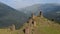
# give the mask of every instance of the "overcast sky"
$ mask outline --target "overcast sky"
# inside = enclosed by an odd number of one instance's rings
[[[0,0],[0,2],[2,2],[12,7],[17,9],[20,8],[26,7],[34,4],[45,3],[60,3],[60,0]]]

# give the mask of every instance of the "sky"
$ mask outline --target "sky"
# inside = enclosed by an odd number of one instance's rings
[[[40,4],[41,2],[41,4],[50,3],[60,3],[60,0],[0,0],[0,2],[4,3],[16,9],[21,8],[23,8],[29,6],[36,4]]]

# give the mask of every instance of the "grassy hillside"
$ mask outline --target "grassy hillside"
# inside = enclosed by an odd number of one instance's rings
[[[53,21],[51,21],[45,18],[36,17],[35,19],[37,23],[37,25],[33,32],[33,34],[60,34],[60,24],[58,24]],[[10,31],[9,29],[0,29],[0,33],[2,34],[24,34],[23,31],[23,29],[29,24],[25,23],[23,27],[18,30],[14,31]],[[3,32],[4,32],[5,33],[3,33]]]
[[[37,27],[38,25],[37,29],[37,33],[40,34],[60,34],[60,25],[56,23],[55,23],[52,21],[50,21],[44,18],[40,18],[40,20],[38,17],[39,21],[37,19]]]

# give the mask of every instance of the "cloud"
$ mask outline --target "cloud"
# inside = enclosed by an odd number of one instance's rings
[[[0,0],[2,2],[14,8],[22,8],[28,6],[35,4],[42,3],[60,3],[60,0]]]

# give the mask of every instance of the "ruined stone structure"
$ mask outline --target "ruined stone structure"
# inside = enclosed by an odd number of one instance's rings
[[[40,17],[43,17],[43,14],[41,10],[38,16]]]
[[[30,34],[30,28],[29,27],[25,27],[27,28],[23,29],[24,34]]]
[[[54,21],[54,19],[50,19],[53,21]]]
[[[35,28],[36,26],[36,21],[32,21],[32,24]]]
[[[36,26],[35,16],[36,17],[32,12],[32,17],[30,18],[28,22],[29,22],[30,26]]]
[[[41,17],[42,13],[40,10],[40,15]]]
[[[15,30],[15,25],[13,23],[10,27],[10,30],[13,31]]]
[[[36,17],[33,12],[31,15],[32,20],[33,19]]]
[[[23,29],[25,34],[33,34],[34,27],[36,27],[36,21],[34,20],[36,16],[33,14],[32,14],[30,19],[29,17],[29,20],[27,22],[28,24],[26,28],[24,29]]]

